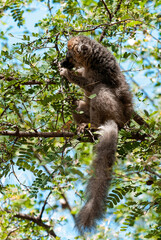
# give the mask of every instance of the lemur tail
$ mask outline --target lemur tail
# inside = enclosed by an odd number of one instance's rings
[[[86,191],[87,197],[87,201],[84,207],[80,211],[76,219],[76,226],[81,233],[87,230],[91,230],[94,226],[95,228],[96,221],[102,218],[105,212],[105,205],[106,199],[112,176],[112,167],[114,163],[115,159],[115,154],[117,146],[118,130],[117,124],[111,119],[99,128],[100,129],[99,134],[100,134],[99,141],[96,147],[96,156],[92,164],[93,173],[91,178],[89,180]]]

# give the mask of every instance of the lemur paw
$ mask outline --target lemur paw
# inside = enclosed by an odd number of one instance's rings
[[[78,125],[77,130],[77,134],[80,135],[82,133],[84,133],[85,129],[88,125],[87,123],[82,123]]]
[[[59,68],[60,75],[66,77],[68,76],[68,69],[64,68]]]
[[[61,67],[61,63],[58,63],[58,68],[60,73],[60,77],[61,76],[67,77],[68,73],[68,69]]]

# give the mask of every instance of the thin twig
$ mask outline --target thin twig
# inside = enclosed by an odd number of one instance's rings
[[[151,170],[150,166],[145,166],[145,170],[148,172],[157,176],[160,178],[161,178],[161,175],[157,173],[152,169]]]
[[[0,208],[1,211],[12,214],[14,215],[11,217],[15,218],[19,218],[21,219],[30,221],[35,223],[39,226],[43,227],[50,235],[56,238],[57,237],[54,231],[51,229],[54,227],[45,223],[38,217],[32,216],[34,215],[24,214],[19,212],[15,214],[10,210],[8,209],[4,209]]]
[[[161,41],[150,33],[149,34],[150,36],[158,42],[161,43]]]
[[[64,193],[63,193],[61,188],[59,186],[59,190],[61,193],[61,195],[65,202],[66,207],[68,208],[70,212],[72,211],[72,209]],[[43,160],[41,156],[41,155],[35,152],[35,149],[33,149],[35,153],[34,153],[37,158],[38,159],[41,164]],[[50,171],[46,166],[47,165],[42,165],[46,172],[51,176],[51,172]],[[73,216],[73,217],[75,221],[75,215],[71,213],[72,216]]]
[[[55,48],[58,54],[57,60],[59,58],[60,52],[59,48],[58,47],[58,38],[60,34],[61,33],[57,33],[56,35],[55,42]]]
[[[43,211],[44,213],[45,207],[46,205],[50,195],[51,195],[52,191],[50,191],[45,200],[42,208],[38,218],[41,219],[42,219]]]
[[[141,68],[143,69],[133,69],[131,68],[127,70],[123,70],[121,71],[126,73],[127,72],[138,72],[146,70],[146,69]]]
[[[86,32],[93,31],[101,27],[108,26],[110,27],[111,26],[126,22],[131,21],[137,21],[135,19],[129,18],[130,19],[126,19],[115,22],[110,23],[106,23],[100,24],[96,26],[94,26],[94,27],[90,29],[76,30],[75,29],[71,30],[70,34],[71,33],[76,32],[77,33],[82,32]],[[137,20],[138,21],[142,22],[143,21]]]
[[[17,84],[26,85],[40,85],[46,83],[47,85],[51,85],[56,83],[52,80],[49,80],[47,79],[43,81],[37,81],[33,80],[25,81],[24,83],[24,80],[20,80],[19,82],[18,78],[16,78],[13,76],[6,76],[2,74],[0,74],[0,80],[12,81],[14,80],[18,81],[16,83],[11,86],[14,86],[16,84],[17,87]]]
[[[106,4],[104,0],[101,0],[106,10],[108,15],[109,15],[109,19],[111,23],[112,17],[112,15]]]
[[[104,27],[104,28],[99,39],[99,43],[101,43],[106,33],[106,31],[107,27]]]
[[[30,191],[30,190],[28,186],[22,183],[21,183],[14,170],[14,167],[12,163],[12,172],[18,182],[21,186],[25,187],[25,188],[29,193]]]
[[[7,105],[1,114],[0,117],[2,117],[5,113],[9,107],[9,104],[8,107]]]
[[[19,228],[20,227],[16,228],[10,231],[5,239],[6,240],[10,240],[11,239],[10,236],[12,233],[16,232]]]
[[[144,89],[140,87],[138,83],[132,78],[128,72],[126,72],[126,74],[135,85],[138,86],[139,89],[143,92],[145,96],[153,105],[154,106],[155,105],[153,100],[152,100]],[[123,71],[124,71],[124,70],[122,67]]]
[[[47,4],[50,14],[51,16],[52,14],[51,9],[52,9],[50,5],[50,0],[48,0]]]
[[[120,0],[118,3],[114,12],[114,15],[118,12],[121,6],[122,0]]]
[[[42,220],[37,217],[28,215],[29,214],[27,214],[18,213],[12,216],[15,218],[19,218],[24,220],[28,220],[35,223],[40,226],[44,228],[50,235],[56,238],[57,237],[55,233],[52,229],[52,226],[50,225],[45,224]]]
[[[115,22],[110,23],[106,23],[100,24],[89,29],[77,30],[74,29],[69,32],[65,31],[64,30],[64,34],[72,34],[73,32],[77,33],[84,32],[90,32],[102,27],[106,26],[110,26],[108,27],[115,25],[128,22],[129,21],[136,21],[146,25],[147,26],[149,26],[155,29],[160,32],[161,32],[161,30],[154,26],[155,25],[145,23],[145,21],[137,19],[129,18],[130,19],[126,19]]]

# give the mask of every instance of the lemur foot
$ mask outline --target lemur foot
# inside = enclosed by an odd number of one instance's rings
[[[80,135],[82,133],[84,133],[85,129],[88,125],[87,123],[82,123],[78,125],[77,130],[77,134]]]

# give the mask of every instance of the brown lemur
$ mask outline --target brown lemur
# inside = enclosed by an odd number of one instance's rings
[[[87,230],[91,230],[96,225],[96,221],[100,219],[104,216],[106,203],[106,199],[112,176],[112,169],[115,159],[115,154],[117,146],[118,130],[124,126],[124,124],[128,122],[133,112],[132,96],[129,90],[129,87],[125,79],[115,58],[109,50],[97,42],[85,36],[77,36],[72,38],[68,42],[68,49],[66,57],[60,64],[60,75],[65,77],[68,81],[81,87],[84,91],[84,100],[77,101],[77,113],[73,114],[74,119],[79,126],[90,123],[97,128],[99,128],[99,141],[96,147],[96,155],[91,166],[93,173],[89,180],[86,190],[87,200],[84,206],[80,211],[76,219],[76,225],[80,232],[83,232]],[[74,66],[76,70],[71,70]],[[92,94],[93,98],[89,98]]]

